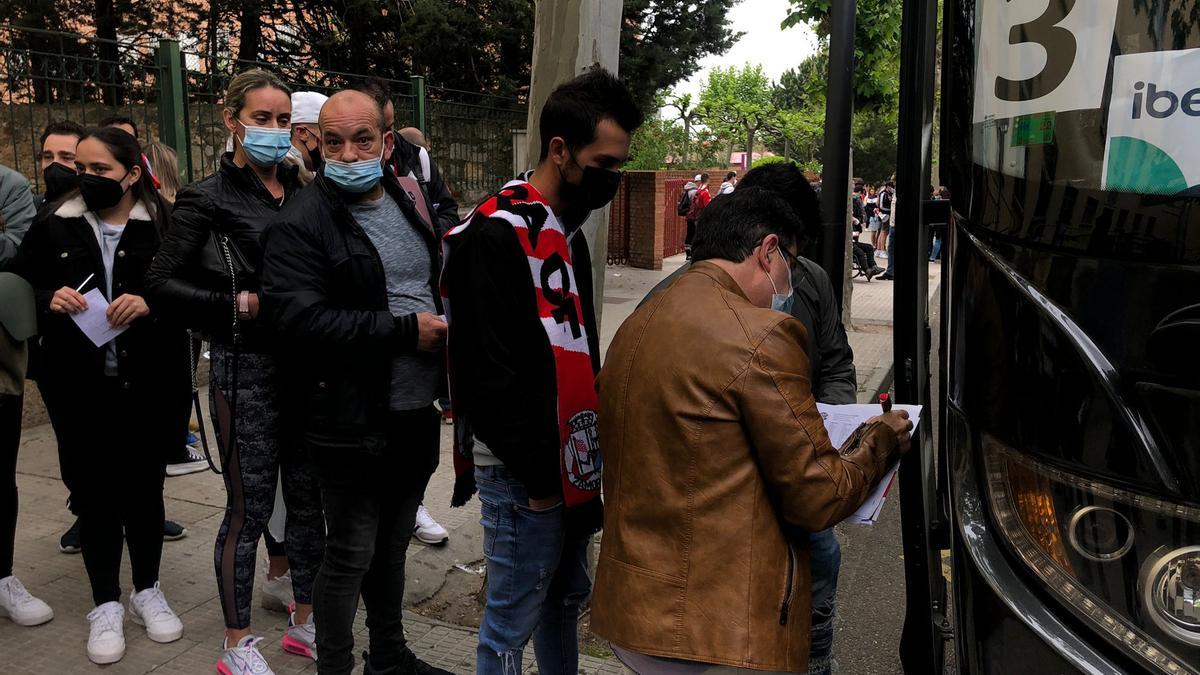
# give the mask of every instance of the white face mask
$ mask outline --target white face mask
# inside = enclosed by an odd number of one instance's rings
[[[791,281],[791,270],[784,259],[785,266],[788,270],[788,294],[780,294],[771,274],[768,269],[767,275],[773,289],[772,302],[772,309],[790,314],[794,301],[794,291]],[[784,258],[782,250],[778,248],[779,257]]]

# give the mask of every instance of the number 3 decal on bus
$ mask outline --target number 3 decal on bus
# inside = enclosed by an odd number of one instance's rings
[[[981,9],[976,20],[978,54],[973,121],[977,123],[990,118],[1006,118],[1035,113],[1101,108],[1119,0],[980,0]]]

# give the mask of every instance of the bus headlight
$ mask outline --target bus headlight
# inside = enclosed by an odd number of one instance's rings
[[[1042,587],[1111,642],[1160,673],[1200,675],[1200,509],[1136,493],[1066,471],[1011,448],[985,434],[982,445],[990,509],[1003,541],[1042,583]]]
[[[1150,618],[1163,630],[1181,641],[1200,646],[1200,546],[1190,546],[1173,550],[1163,547],[1153,552],[1143,565],[1139,581],[1142,590],[1143,602],[1150,610]]]

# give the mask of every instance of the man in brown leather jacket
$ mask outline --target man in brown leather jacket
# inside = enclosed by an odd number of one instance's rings
[[[693,251],[696,263],[670,287],[641,306],[616,333],[600,377],[600,434],[604,441],[605,529],[594,591],[592,629],[612,643],[619,657],[635,672],[717,672],[746,669],[774,672],[804,672],[809,652],[808,532],[823,530],[845,518],[862,504],[892,458],[908,449],[911,424],[901,411],[872,419],[841,448],[832,448],[810,389],[804,325],[782,311],[791,296],[790,272],[804,227],[784,200],[763,189],[742,189],[720,199],[702,214]]]

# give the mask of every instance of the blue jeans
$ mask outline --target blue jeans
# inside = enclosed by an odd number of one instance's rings
[[[942,246],[942,237],[938,236],[935,236],[931,253],[929,258],[931,262],[939,259],[940,257]]]
[[[590,595],[591,581],[588,575],[586,553],[589,536],[569,536],[566,531],[563,504],[544,511],[531,511],[525,487],[501,465],[475,468],[481,507],[487,575],[487,597],[477,651],[477,675],[519,675],[522,671],[523,650],[532,636],[539,673],[543,675],[574,675],[578,668],[577,621],[580,609]]]
[[[810,535],[810,558],[812,609],[809,675],[827,675],[831,673],[837,584],[841,559],[840,545],[832,528]]]

